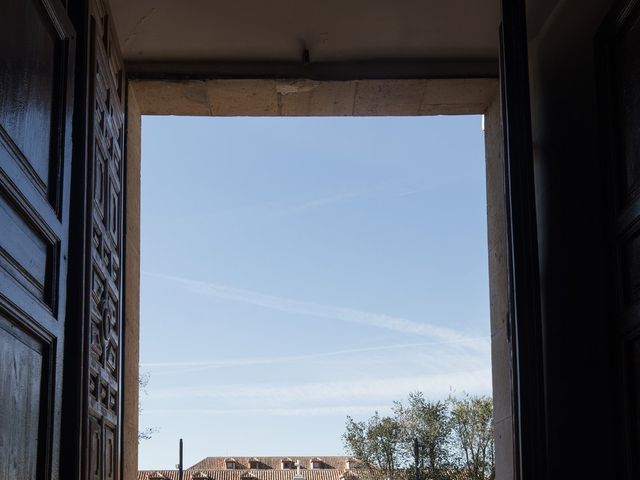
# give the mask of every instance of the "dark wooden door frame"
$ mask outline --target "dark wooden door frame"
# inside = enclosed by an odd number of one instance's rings
[[[614,407],[614,446],[617,456],[613,471],[617,478],[637,478],[640,471],[640,462],[637,451],[640,440],[638,436],[640,421],[636,407],[638,400],[637,359],[640,330],[637,318],[638,296],[629,278],[633,272],[624,272],[624,263],[631,263],[625,248],[638,234],[638,209],[640,205],[636,186],[633,190],[627,191],[625,166],[625,153],[621,145],[624,138],[625,124],[620,112],[623,101],[621,87],[617,80],[621,80],[620,63],[623,58],[617,58],[616,44],[619,39],[637,20],[640,13],[640,0],[620,0],[615,3],[598,30],[595,41],[596,53],[596,68],[598,87],[599,126],[602,133],[600,152],[605,194],[607,255],[609,288],[607,305],[610,321],[610,344],[614,368],[612,376],[615,383],[612,394],[612,403]]]
[[[529,97],[526,26],[524,0],[504,0],[502,7],[501,55],[500,72],[502,99],[509,257],[510,328],[512,343],[514,430],[514,467],[516,478],[542,480],[547,478],[546,442],[547,438],[544,387],[543,336],[540,306],[536,216]],[[88,330],[87,315],[92,295],[86,285],[90,280],[88,266],[92,259],[91,217],[90,212],[92,199],[87,192],[94,159],[90,157],[87,141],[91,136],[87,130],[93,110],[91,91],[93,87],[90,70],[92,46],[89,29],[89,0],[71,3],[71,14],[81,39],[78,55],[75,136],[73,195],[75,210],[72,219],[70,271],[73,296],[69,297],[70,315],[74,318],[67,338],[75,341],[67,343],[67,375],[65,379],[65,418],[64,431],[67,436],[63,444],[63,478],[89,478],[84,466],[89,462],[86,435],[88,372]]]
[[[542,480],[547,478],[547,441],[542,320],[541,314],[537,234],[529,93],[526,25],[524,0],[505,0],[502,9],[500,80],[501,87],[505,168],[505,187],[507,210],[510,315],[508,320],[511,342],[512,399],[514,430],[512,441],[514,456],[512,461],[515,479]],[[131,80],[181,81],[196,78],[203,80],[228,79],[289,78],[289,74],[277,69],[277,65],[263,64],[232,65],[227,69],[219,69],[214,65],[179,65],[177,69],[175,64],[149,65],[142,69],[136,64],[128,73]],[[374,61],[361,70],[356,67],[343,71],[317,65],[314,71],[322,80],[423,78],[425,70],[417,76],[415,68],[404,72],[402,64],[395,64],[392,75],[388,69],[382,74]],[[316,78],[301,65],[295,71],[294,79]]]
[[[500,60],[500,79],[502,104],[506,200],[509,267],[509,324],[511,339],[514,428],[514,471],[516,479],[529,480],[542,480],[548,478],[547,463],[547,428],[545,399],[544,350],[543,323],[541,313],[535,192],[529,87],[527,30],[524,0],[503,0],[501,10],[502,14]]]

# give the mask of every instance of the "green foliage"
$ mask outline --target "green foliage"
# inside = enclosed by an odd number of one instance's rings
[[[351,417],[347,417],[346,431],[343,437],[344,441],[352,455],[360,460],[365,468],[372,474],[383,471],[385,478],[391,479],[397,478],[402,466],[406,461],[406,453],[403,448],[403,431],[397,419],[390,417],[382,417],[376,412],[368,421],[355,422]]]
[[[343,438],[346,451],[361,462],[360,467],[367,470],[370,478],[380,478],[398,480],[415,479],[415,469],[413,453],[413,440],[417,438],[421,445],[419,470],[421,480],[443,480],[447,479],[474,480],[492,480],[495,475],[492,418],[492,401],[488,397],[464,395],[460,398],[451,397],[443,401],[427,400],[421,392],[410,393],[406,403],[394,402],[392,416],[382,417],[377,412],[366,421],[357,421],[347,416],[346,429]]]
[[[455,435],[457,447],[462,454],[462,465],[471,480],[491,479],[495,477],[493,424],[492,409],[492,400],[487,397],[473,397],[466,394],[462,399],[450,398],[452,429]]]
[[[416,437],[423,445],[421,466],[426,478],[433,479],[441,478],[441,473],[450,469],[453,464],[450,457],[451,441],[451,432],[452,426],[449,416],[449,404],[444,401],[432,401],[426,400],[421,392],[410,393],[406,406],[400,402],[394,402],[394,413],[402,427],[403,435],[403,447],[407,452],[409,458],[413,457],[413,441]]]

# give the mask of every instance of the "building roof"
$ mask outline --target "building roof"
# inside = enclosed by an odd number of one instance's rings
[[[359,464],[352,456],[284,456],[254,457],[227,456],[225,457],[207,457],[190,467],[184,470],[183,480],[295,480],[294,476],[298,473],[297,468],[282,468],[282,461],[290,462],[294,465],[299,461],[301,480],[388,480],[384,472],[373,472],[368,469],[358,468]],[[137,480],[179,480],[179,470],[143,470],[138,472]],[[453,469],[442,473],[443,477],[449,480],[469,480],[469,475],[464,472]],[[413,469],[406,469],[394,475],[397,480],[413,478]],[[312,469],[312,462],[322,461],[322,468]],[[260,462],[260,468],[250,468],[250,462]],[[234,469],[227,469],[227,461],[234,461]]]
[[[193,467],[184,471],[183,480],[293,480],[296,473],[295,469],[278,470],[274,469],[253,470],[224,470],[220,469],[208,470],[193,469]],[[381,472],[378,476],[367,470],[358,470],[320,469],[313,470],[307,469],[301,471],[301,476],[306,480],[388,480],[387,476]],[[147,470],[138,472],[137,480],[179,480],[179,470]],[[470,480],[469,473],[453,469],[442,473],[442,477],[448,480]],[[398,480],[408,480],[413,478],[413,470],[409,469],[399,473],[394,477]]]
[[[281,461],[292,461],[294,465],[298,461],[301,469],[305,470],[310,468],[311,462],[321,460],[323,464],[323,469],[331,470],[332,469],[342,470],[346,469],[346,462],[349,460],[353,461],[353,458],[348,456],[284,456],[252,457],[229,456],[227,457],[207,457],[194,465],[188,468],[188,470],[226,470],[226,462],[232,460],[236,462],[236,470],[250,469],[250,462],[260,461],[261,465],[261,470],[281,470]]]
[[[297,472],[296,463],[299,464],[301,474],[305,480],[348,480],[344,477],[356,477],[347,467],[347,462],[352,463],[348,466],[353,469],[354,459],[348,456],[277,456],[261,457],[227,456],[225,457],[207,457],[184,471],[184,480],[292,480]],[[138,472],[138,480],[178,480],[178,470],[147,470]],[[321,461],[321,468],[312,469],[313,462]],[[292,468],[282,468],[282,462],[291,462]],[[227,464],[230,460],[235,464],[233,469],[227,469]],[[259,468],[250,468],[253,462],[259,462]]]
[[[191,468],[184,471],[184,476],[183,480],[249,480],[253,479],[258,480],[293,480],[296,470],[292,469],[281,470],[271,469],[258,470],[256,469],[251,470],[193,469]],[[344,480],[345,471],[336,469],[320,469],[312,470],[306,469],[300,472],[305,480]],[[138,472],[137,480],[178,480],[178,470],[149,470]]]

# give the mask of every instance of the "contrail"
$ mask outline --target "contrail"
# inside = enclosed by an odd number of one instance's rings
[[[325,352],[290,356],[268,357],[254,357],[224,360],[198,361],[166,362],[155,362],[141,363],[140,367],[153,369],[160,368],[169,368],[173,369],[168,373],[183,373],[222,368],[233,367],[263,365],[293,362],[306,360],[346,355],[400,349],[417,348],[417,347],[450,345],[458,343],[468,343],[466,342],[428,342],[399,344],[351,349],[347,349]],[[486,341],[489,337],[475,337],[468,339],[472,341]]]
[[[386,329],[402,333],[434,338],[446,342],[465,344],[471,348],[485,351],[487,342],[478,342],[476,338],[465,336],[452,329],[414,321],[384,314],[365,311],[344,307],[301,301],[228,286],[220,284],[210,283],[159,273],[145,272],[146,276],[167,280],[180,284],[192,292],[208,296],[262,307],[285,312],[337,320]]]

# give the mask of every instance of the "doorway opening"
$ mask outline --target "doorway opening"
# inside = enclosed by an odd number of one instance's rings
[[[497,131],[482,130],[480,117],[399,117],[388,118],[145,118],[142,175],[142,335],[140,363],[152,379],[143,402],[145,426],[158,426],[153,417],[169,420],[153,441],[170,436],[173,450],[188,421],[197,435],[188,444],[185,467],[207,456],[220,456],[228,464],[242,464],[234,455],[340,454],[346,414],[358,419],[392,412],[393,400],[406,401],[407,393],[421,391],[430,399],[445,399],[449,393],[490,394],[496,385],[496,334],[501,335],[494,298],[489,305],[488,277],[494,297],[504,261],[496,225],[502,217],[493,195],[500,178],[500,162],[484,165],[483,150],[499,149],[495,139],[486,138]],[[461,134],[429,138],[429,125],[473,123],[476,135],[472,162],[452,168],[451,159],[466,140]],[[334,430],[335,447],[305,446],[304,437],[320,438],[323,431]],[[165,143],[180,130],[198,135],[210,144],[187,140]],[[141,459],[141,466],[154,471],[167,468]],[[145,331],[147,318],[156,331],[152,336]],[[149,209],[145,208],[147,177],[150,191]],[[482,121],[497,126],[495,113]],[[445,245],[428,244],[440,235]],[[475,260],[469,258],[471,243],[476,247]],[[341,418],[342,429],[336,431],[335,418]],[[299,449],[285,448],[290,438]],[[157,138],[147,148],[146,135]],[[275,431],[286,440],[279,445]],[[165,451],[156,458],[172,458]],[[492,351],[495,372],[490,372]],[[161,328],[156,319],[167,319]],[[427,150],[437,144],[438,153]]]

